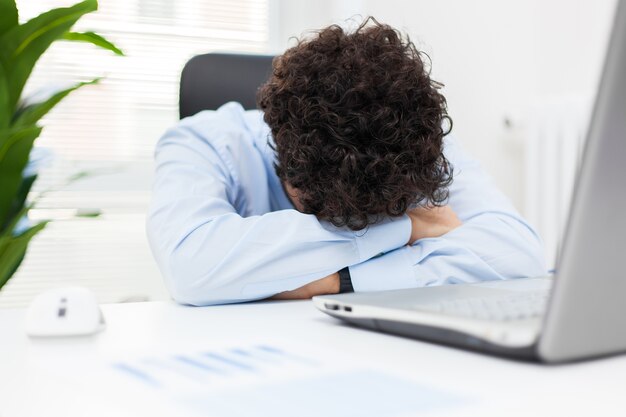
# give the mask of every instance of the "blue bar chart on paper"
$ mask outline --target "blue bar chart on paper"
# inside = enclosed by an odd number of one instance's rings
[[[167,399],[185,410],[187,414],[231,417],[247,415],[283,417],[302,416],[357,416],[362,417],[407,415],[465,404],[466,400],[449,392],[437,389],[378,370],[352,366],[344,359],[331,360],[332,356],[324,355],[325,360],[318,359],[313,352],[293,347],[277,346],[273,344],[253,344],[255,345],[199,349],[153,354],[143,354],[112,361],[109,369],[125,382]]]
[[[171,385],[178,389],[183,385],[187,390],[189,385],[195,387],[218,386],[223,387],[232,383],[240,384],[271,376],[276,377],[285,376],[296,371],[300,374],[315,370],[318,364],[316,360],[299,355],[271,345],[253,345],[255,346],[201,350],[159,355],[148,355],[125,360],[116,361],[111,364],[112,368],[139,383],[155,388],[166,388]]]

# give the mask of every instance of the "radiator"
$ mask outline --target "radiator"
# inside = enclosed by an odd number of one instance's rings
[[[543,98],[530,110],[528,130],[524,143],[524,171],[525,175],[524,204],[524,213],[529,222],[535,227],[545,244],[545,253],[549,268],[554,269],[562,237],[565,230],[575,179],[581,158],[591,109],[589,98],[581,96],[557,97]]]

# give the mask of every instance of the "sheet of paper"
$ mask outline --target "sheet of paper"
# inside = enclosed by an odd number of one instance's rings
[[[378,369],[354,365],[347,355],[340,357],[335,353],[327,354],[307,347],[274,343],[261,343],[242,346],[200,347],[180,351],[158,352],[122,355],[107,361],[108,380],[135,400],[156,399],[186,415],[236,417],[243,416],[302,417],[325,416],[358,417],[423,415],[428,412],[457,407],[467,403],[467,399],[450,392],[432,387]]]

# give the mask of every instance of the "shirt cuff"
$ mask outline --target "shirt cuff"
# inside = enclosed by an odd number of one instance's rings
[[[365,230],[354,232],[359,255],[360,262],[363,262],[378,255],[401,247],[407,244],[411,235],[411,221],[407,214],[394,218],[388,218],[378,223],[371,225]]]
[[[407,245],[401,248],[365,262],[355,265],[349,267],[353,287],[355,292],[379,291],[410,288],[417,287],[413,263]]]

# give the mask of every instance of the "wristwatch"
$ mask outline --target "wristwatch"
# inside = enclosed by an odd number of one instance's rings
[[[350,274],[349,269],[350,268],[346,267],[337,272],[339,273],[339,277],[340,283],[339,293],[347,293],[354,292],[354,291]]]

